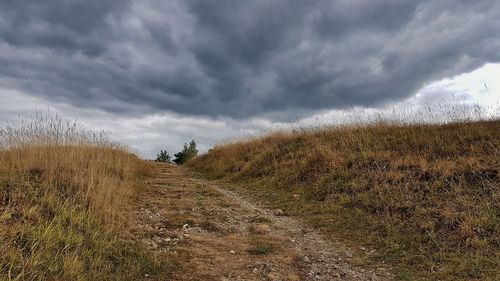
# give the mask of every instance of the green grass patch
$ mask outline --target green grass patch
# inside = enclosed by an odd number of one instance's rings
[[[251,248],[250,248],[246,250],[247,252],[248,253],[254,255],[264,255],[268,254],[272,252],[272,248],[271,248],[267,246],[259,246]]]

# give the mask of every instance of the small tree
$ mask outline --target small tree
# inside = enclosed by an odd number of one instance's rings
[[[196,148],[196,144],[194,140],[192,140],[189,144],[185,143],[184,146],[183,150],[175,154],[174,153],[175,158],[173,162],[179,165],[181,165],[185,163],[198,154],[198,150]]]
[[[171,155],[169,155],[167,151],[161,150],[159,154],[157,154],[157,158],[154,160],[157,162],[162,162],[171,163]]]

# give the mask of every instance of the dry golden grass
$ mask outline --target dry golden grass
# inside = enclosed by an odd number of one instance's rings
[[[371,125],[329,128],[291,132],[277,132],[263,137],[215,147],[210,152],[191,161],[188,165],[212,178],[223,178],[293,215],[301,217],[325,233],[343,237],[348,242],[377,248],[377,252],[367,255],[367,260],[391,262],[399,279],[412,280],[495,280],[500,274],[500,121],[479,121],[475,122],[460,122],[441,125],[376,123]]]
[[[121,146],[113,143],[102,134],[95,134],[65,121],[58,117],[36,115],[33,120],[7,126],[0,130],[0,244],[0,280],[131,280],[142,279],[144,272],[153,273],[160,270],[160,265],[142,249],[133,243],[118,238],[118,232],[126,230],[127,221],[124,217],[123,211],[136,189],[137,180],[146,169],[147,164]]]

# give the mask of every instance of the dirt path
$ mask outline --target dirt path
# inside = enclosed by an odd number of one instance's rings
[[[159,165],[159,174],[147,181],[147,188],[138,200],[135,218],[137,223],[133,232],[137,239],[148,245],[155,252],[168,251],[179,256],[186,266],[175,276],[174,280],[307,280],[390,280],[390,276],[384,268],[372,269],[364,269],[354,265],[356,259],[349,249],[336,242],[327,241],[314,231],[292,218],[283,215],[280,210],[266,210],[233,192],[214,185],[207,181],[193,178],[185,169],[169,165]]]

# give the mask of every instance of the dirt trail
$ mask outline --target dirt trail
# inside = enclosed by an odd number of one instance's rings
[[[206,181],[194,178],[187,170],[171,165],[158,165],[159,173],[153,178],[147,180],[145,190],[138,200],[135,215],[136,225],[133,232],[137,239],[148,245],[155,252],[167,251],[179,255],[179,259],[185,263],[185,267],[175,275],[174,280],[289,280],[391,280],[390,276],[384,268],[368,269],[354,265],[356,258],[349,249],[338,242],[326,240],[316,232],[294,219],[283,215],[280,210],[267,210],[235,193]]]

